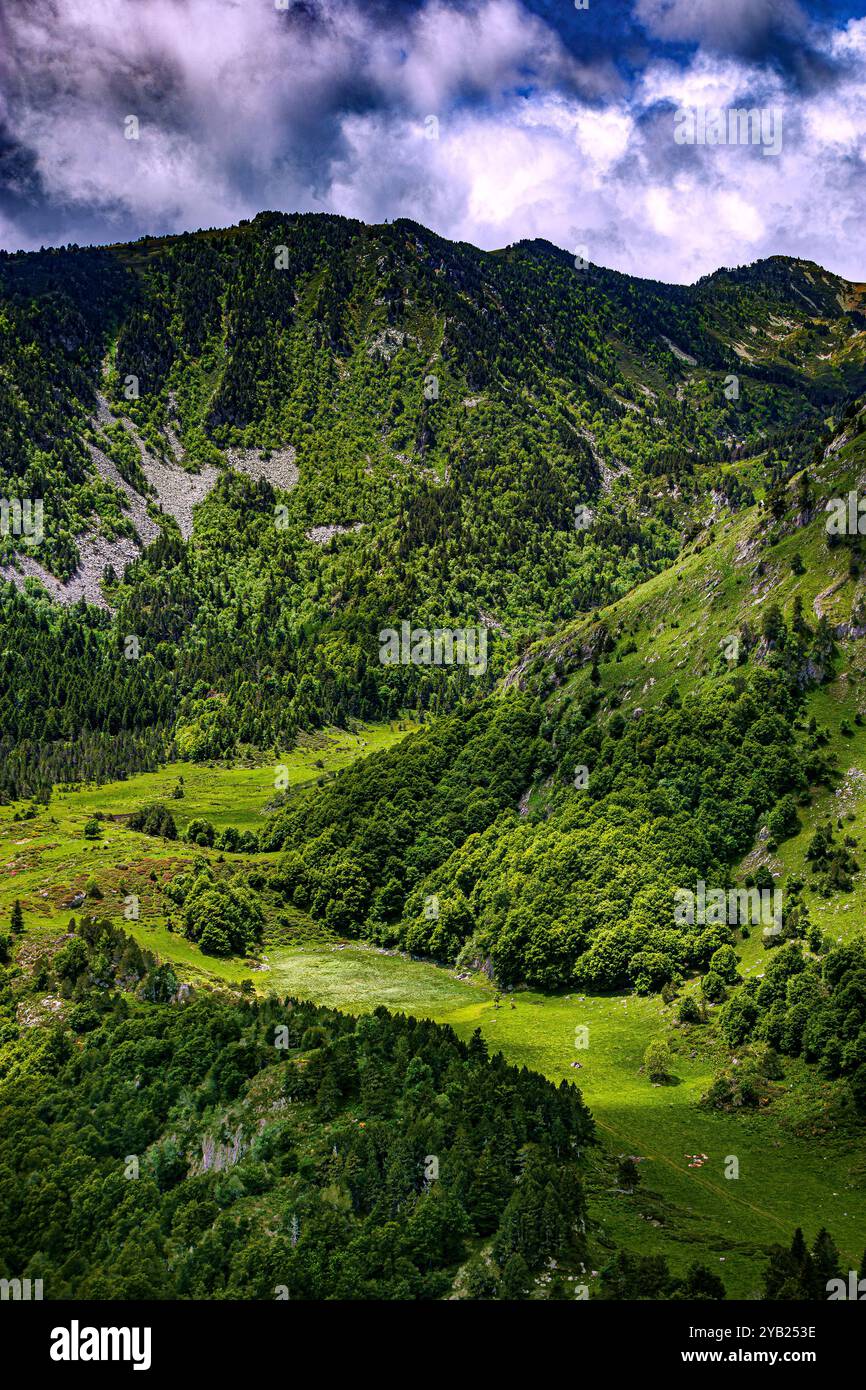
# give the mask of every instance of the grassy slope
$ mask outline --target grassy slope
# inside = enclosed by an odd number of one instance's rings
[[[686,548],[679,562],[598,614],[613,635],[633,638],[638,650],[601,664],[602,722],[612,716],[612,696],[626,718],[660,703],[676,684],[682,694],[728,669],[719,659],[721,644],[746,622],[757,632],[768,604],[777,603],[787,615],[799,595],[808,622],[823,613],[833,626],[850,621],[852,609],[866,598],[866,581],[849,578],[847,549],[827,547],[823,501],[858,489],[862,496],[866,479],[866,412],[859,419],[859,430],[821,466],[815,491],[817,512],[808,525],[794,529],[789,524],[776,544],[766,545],[772,522],[757,506],[726,520]],[[802,831],[771,856],[757,840],[743,872],[765,862],[776,876],[802,871],[809,842],[819,821],[849,810],[855,819],[846,830],[866,844],[866,777],[861,787],[857,772],[866,770],[866,728],[853,727],[854,715],[866,713],[866,640],[842,639],[835,680],[807,692],[806,709],[828,732],[840,772],[832,789],[814,788],[812,804],[801,813]],[[557,655],[565,657],[566,676],[548,700],[553,712],[588,686],[588,668],[580,656],[581,641],[591,625],[586,619],[530,650],[520,665],[528,668],[534,659],[549,665]],[[844,939],[863,924],[866,907],[866,874],[856,876],[854,891],[843,900],[820,898],[807,888],[805,894],[813,920],[834,937]],[[753,968],[764,955],[757,936],[740,947],[746,965]],[[791,562],[795,554],[801,555],[805,572],[795,575]],[[535,789],[532,805],[543,799],[543,789]],[[840,731],[844,720],[854,729],[849,736]]]
[[[785,1061],[785,1078],[769,1111],[747,1115],[708,1113],[696,1105],[724,1058],[709,1029],[672,1030],[670,1012],[659,999],[550,997],[521,993],[498,1009],[486,980],[460,981],[449,971],[350,943],[269,950],[270,970],[256,978],[258,988],[295,993],[356,1011],[383,1004],[448,1022],[464,1037],[476,1027],[512,1061],[579,1083],[612,1152],[640,1155],[643,1182],[634,1198],[615,1193],[605,1179],[594,1194],[594,1214],[611,1237],[633,1248],[664,1251],[675,1268],[700,1257],[721,1271],[733,1296],[757,1293],[764,1247],[802,1223],[809,1237],[824,1223],[839,1242],[844,1262],[858,1263],[866,1235],[866,1167],[862,1147],[835,1126],[830,1087],[800,1062]],[[823,610],[834,623],[848,620],[856,593],[844,551],[827,552],[823,515],[764,550],[768,522],[752,508],[695,543],[671,570],[649,581],[599,616],[636,640],[639,652],[602,665],[602,692],[620,696],[623,711],[653,705],[676,683],[683,692],[698,679],[711,679],[719,642],[747,619],[757,628],[766,602],[789,606],[799,591],[808,615]],[[250,973],[245,963],[209,960],[147,915],[147,873],[168,872],[185,851],[111,827],[104,848],[95,849],[81,838],[84,820],[96,809],[121,813],[156,795],[166,796],[182,770],[188,793],[175,807],[181,821],[200,813],[221,824],[253,824],[272,793],[273,769],[212,769],[183,766],[96,790],[58,795],[47,817],[11,825],[9,810],[2,812],[0,913],[21,895],[28,925],[55,929],[66,920],[56,905],[96,867],[110,879],[127,862],[142,881],[143,917],[134,934],[192,975],[203,971],[234,981]],[[809,708],[830,731],[841,770],[865,765],[866,730],[845,739],[838,728],[862,702],[863,643],[847,642],[837,681],[809,694]],[[835,936],[844,938],[862,925],[866,876],[860,873],[846,902],[808,897],[812,916]],[[820,481],[824,496],[844,495],[866,465],[866,435],[860,434],[825,464]],[[803,814],[803,829],[771,862],[763,849],[754,851],[783,873],[800,869],[814,825],[837,800],[833,792],[819,792]],[[647,1042],[669,1034],[676,1052],[675,1085],[655,1088],[639,1071]],[[286,760],[298,783],[321,773],[316,756],[330,769],[359,751],[346,736],[321,753],[310,747]],[[579,623],[531,654],[575,653],[586,625]],[[758,935],[738,946],[745,972],[761,971],[765,957]],[[554,706],[588,679],[578,662],[550,699]],[[855,813],[854,834],[866,829],[866,797],[856,788],[845,805]],[[590,1028],[590,1048],[577,1052],[573,1032],[580,1023]],[[383,729],[365,733],[369,747],[398,735]],[[723,1177],[729,1154],[739,1158],[739,1180]],[[692,1152],[710,1156],[701,1170],[687,1167]],[[796,550],[807,567],[798,577],[790,566]]]
[[[759,1287],[760,1246],[786,1236],[799,1221],[811,1236],[824,1223],[834,1234],[847,1260],[858,1263],[866,1234],[866,1163],[862,1149],[835,1108],[831,1087],[800,1061],[785,1060],[785,1076],[769,1111],[747,1116],[704,1111],[696,1105],[727,1056],[708,1029],[672,1030],[671,1012],[657,999],[518,996],[516,1008],[495,1009],[487,983],[461,983],[444,971],[355,947],[339,951],[326,947],[274,955],[271,982],[352,1009],[377,1004],[431,1014],[466,1035],[476,1026],[512,1060],[537,1068],[555,1079],[577,1079],[612,1150],[642,1155],[643,1193],[633,1200],[607,1192],[596,1197],[610,1232],[623,1242],[666,1251],[673,1264],[688,1262],[699,1248],[720,1266],[732,1293],[747,1296]],[[677,683],[682,693],[718,668],[719,644],[745,621],[758,630],[766,604],[776,602],[788,611],[799,593],[807,618],[824,612],[833,624],[847,621],[864,588],[847,576],[847,551],[827,549],[823,500],[858,486],[866,469],[866,419],[824,463],[814,476],[818,511],[807,527],[783,526],[777,543],[767,546],[771,524],[766,512],[755,507],[722,522],[687,548],[679,562],[598,615],[634,639],[639,651],[602,666],[601,692],[619,696],[623,712],[653,706]],[[844,738],[839,725],[862,708],[863,642],[844,642],[836,681],[809,693],[807,709],[829,730],[843,786],[850,768],[866,768],[866,729]],[[798,836],[782,845],[774,858],[757,842],[746,868],[763,861],[782,877],[801,868],[814,828],[841,801],[834,790],[817,789]],[[866,874],[860,873],[845,902],[806,893],[813,919],[839,940],[861,929],[866,905]],[[653,1088],[639,1072],[646,1043],[666,1034],[676,1049],[676,1086]],[[758,932],[738,946],[744,973],[761,972],[767,957]],[[851,833],[866,832],[866,797],[857,786],[843,804],[855,814]],[[587,682],[586,665],[580,666],[550,698],[553,708]],[[583,622],[533,652],[579,647]],[[590,1049],[574,1052],[574,1027],[581,1022],[590,1025]],[[723,1177],[729,1154],[739,1159],[739,1179]],[[703,1169],[689,1169],[686,1154],[708,1153]],[[800,553],[805,572],[795,575],[791,562]]]
[[[825,1222],[853,1261],[863,1240],[863,1205],[855,1157],[842,1140],[816,1148],[811,1137],[780,1136],[779,1113],[793,1117],[793,1103],[781,1098],[769,1113],[750,1117],[710,1114],[696,1106],[722,1058],[705,1030],[673,1031],[677,1085],[655,1088],[639,1072],[647,1043],[670,1032],[670,1013],[657,998],[519,995],[496,1009],[493,990],[483,977],[459,981],[452,971],[350,942],[268,950],[269,971],[255,976],[258,989],[297,994],[357,1012],[382,1005],[448,1022],[465,1038],[477,1027],[511,1061],[580,1084],[610,1151],[641,1156],[642,1185],[635,1198],[616,1194],[605,1176],[595,1192],[593,1212],[608,1236],[633,1248],[664,1251],[675,1268],[701,1257],[722,1271],[731,1292],[746,1297],[758,1290],[764,1247],[802,1221],[811,1234]],[[172,788],[181,770],[187,787],[179,819],[223,809],[225,823],[251,823],[272,793],[272,769],[222,769],[185,765],[102,788],[58,795],[44,819],[13,823],[7,807],[0,822],[0,912],[5,919],[15,895],[23,899],[28,940],[64,929],[70,911],[56,906],[93,871],[106,887],[101,908],[120,918],[121,900],[108,886],[124,878],[142,894],[142,920],[126,925],[143,945],[172,961],[186,978],[211,977],[236,982],[251,975],[248,962],[204,957],[191,943],[165,930],[148,874],[171,875],[189,858],[188,850],[112,826],[101,849],[80,838],[85,818],[95,809],[120,813]],[[290,764],[298,781],[306,780],[318,756],[330,767],[347,754],[346,738],[335,735],[331,748],[300,751]],[[800,1064],[785,1064],[789,1082],[800,1088],[819,1085]],[[395,732],[380,728],[363,731],[369,746],[395,738]],[[732,1153],[740,1159],[740,1179],[724,1179],[724,1160]],[[701,1169],[688,1169],[686,1153],[708,1153],[710,1162]],[[575,1027],[589,1026],[589,1048],[575,1049]]]
[[[670,1030],[670,1013],[657,998],[552,996],[522,993],[496,1009],[493,989],[483,977],[460,981],[451,971],[351,942],[268,950],[269,971],[255,977],[259,989],[298,994],[356,1012],[381,1004],[447,1022],[464,1038],[476,1028],[511,1061],[580,1084],[610,1151],[641,1156],[642,1186],[634,1198],[615,1193],[606,1174],[598,1179],[592,1210],[606,1235],[633,1248],[664,1251],[675,1268],[701,1257],[721,1270],[732,1294],[748,1296],[758,1290],[764,1248],[802,1220],[810,1233],[826,1222],[852,1260],[862,1242],[862,1200],[850,1190],[857,1164],[843,1142],[817,1150],[810,1137],[780,1136],[779,1113],[791,1109],[783,1097],[770,1113],[749,1117],[709,1114],[696,1106],[721,1059],[705,1030],[673,1031],[677,1085],[656,1088],[639,1072],[645,1046]],[[2,813],[0,911],[5,918],[15,895],[24,900],[27,940],[63,929],[70,911],[57,908],[55,900],[95,871],[107,890],[101,907],[119,918],[122,903],[108,888],[126,863],[142,892],[142,920],[127,925],[140,942],[173,962],[186,978],[214,977],[235,982],[250,975],[249,963],[204,957],[192,944],[164,929],[153,890],[148,900],[148,872],[176,873],[188,851],[113,826],[100,850],[81,838],[84,820],[96,808],[120,814],[156,794],[166,795],[182,770],[187,791],[180,818],[224,810],[226,822],[251,823],[272,793],[272,769],[223,769],[183,765],[107,787],[57,795],[45,820],[12,823],[9,809]],[[328,768],[347,755],[346,737],[334,734],[331,748],[300,751],[290,764],[297,781],[306,781],[319,756]],[[788,1064],[788,1079],[798,1087],[816,1085],[804,1067]],[[396,732],[380,727],[363,731],[369,746],[395,738]],[[732,1153],[740,1159],[740,1179],[724,1179],[724,1160]],[[710,1162],[701,1170],[687,1168],[686,1153],[708,1153]],[[589,1048],[575,1049],[575,1027],[589,1026]],[[12,874],[26,852],[29,869]]]
[[[492,1049],[500,1049],[509,1061],[579,1084],[609,1150],[641,1157],[642,1184],[634,1198],[615,1193],[606,1178],[594,1193],[593,1214],[610,1237],[632,1248],[665,1253],[675,1269],[700,1258],[721,1272],[732,1296],[749,1297],[758,1293],[766,1245],[788,1237],[799,1222],[812,1237],[823,1223],[833,1231],[845,1258],[858,1262],[866,1217],[860,1155],[844,1140],[824,1136],[818,1148],[811,1134],[795,1135],[780,1126],[795,1121],[805,1092],[814,1100],[822,1085],[804,1065],[786,1063],[786,1084],[794,1088],[788,1097],[782,1093],[769,1112],[749,1116],[708,1112],[696,1105],[724,1057],[705,1029],[672,1029],[671,1012],[658,998],[554,996],[519,993],[496,1009],[493,990],[484,980],[460,981],[449,971],[354,944],[272,952],[269,987],[355,1011],[371,1009],[378,1004],[447,1022],[464,1038],[479,1026]],[[676,1051],[675,1086],[653,1086],[640,1071],[647,1043],[667,1035]],[[739,1179],[725,1179],[725,1160],[734,1154],[740,1162]],[[589,1047],[575,1049],[575,1027],[589,1026]],[[706,1153],[710,1161],[700,1169],[689,1169],[687,1154]]]
[[[85,840],[84,825],[94,814],[123,815],[152,800],[164,800],[171,808],[181,833],[189,820],[202,816],[219,827],[231,824],[243,828],[261,825],[265,805],[274,799],[275,765],[227,767],[181,763],[119,782],[72,791],[57,789],[50,805],[32,819],[13,821],[14,807],[0,808],[0,920],[7,921],[13,900],[21,899],[26,928],[55,933],[64,930],[72,910],[68,905],[75,894],[83,891],[91,875],[97,878],[104,897],[91,907],[120,919],[126,894],[136,894],[140,900],[140,919],[125,926],[142,944],[178,962],[193,975],[202,971],[234,982],[250,975],[249,963],[238,960],[221,961],[203,957],[194,945],[164,930],[164,901],[158,888],[187,868],[195,852],[216,861],[221,854],[136,833],[121,823],[104,822],[100,841]],[[289,786],[301,786],[336,771],[360,757],[396,742],[416,726],[406,720],[358,726],[354,732],[333,729],[301,740],[296,750],[281,757]],[[170,796],[181,775],[184,779],[185,797],[173,801]],[[252,856],[227,854],[223,858],[249,863]]]

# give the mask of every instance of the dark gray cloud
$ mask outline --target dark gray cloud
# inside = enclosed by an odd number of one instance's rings
[[[811,14],[796,0],[689,0],[635,0],[634,16],[653,39],[667,43],[700,46],[705,52],[735,57],[748,63],[770,67],[784,73],[793,91],[810,91],[845,79],[844,60],[832,57],[828,49],[831,6],[812,8]]]
[[[744,57],[767,57],[777,43],[797,39],[802,45],[808,42],[809,19],[797,0],[701,0],[636,0],[634,12],[637,19],[651,34],[660,39],[700,44],[708,49]]]

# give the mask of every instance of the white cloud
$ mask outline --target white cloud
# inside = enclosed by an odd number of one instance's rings
[[[5,23],[11,43],[0,68],[5,92],[0,111],[9,135],[33,160],[42,205],[33,223],[15,200],[0,205],[5,243],[30,245],[49,240],[86,240],[80,229],[98,228],[99,239],[230,223],[266,207],[333,211],[373,221],[407,215],[441,233],[490,248],[537,235],[571,249],[586,242],[592,259],[630,272],[681,282],[725,265],[779,252],[807,256],[853,278],[865,278],[861,228],[866,222],[866,20],[812,37],[838,71],[834,83],[796,94],[774,66],[699,46],[686,62],[651,53],[629,90],[609,66],[574,60],[557,34],[513,0],[436,0],[385,25],[355,0],[320,0],[313,21],[226,0],[70,0],[54,12],[9,0]],[[784,113],[784,149],[772,159],[751,148],[676,146],[673,137],[676,106],[780,106]],[[719,42],[719,21],[706,7],[638,0],[643,23],[672,36]],[[793,6],[761,6],[761,24],[799,23]],[[123,139],[123,117],[131,112],[141,118],[141,140]],[[439,121],[439,140],[425,139],[425,116]]]
[[[668,60],[653,62],[644,72],[633,98],[640,106],[650,107],[656,103],[667,102],[677,107],[684,106],[724,107],[741,105],[744,94],[758,87],[765,103],[784,99],[785,89],[781,77],[775,73],[762,71],[758,74],[735,59],[719,59],[698,51],[685,67]]]

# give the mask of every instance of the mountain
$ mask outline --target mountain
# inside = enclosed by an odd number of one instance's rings
[[[67,1295],[302,1298],[568,1297],[578,1277],[601,1299],[724,1297],[817,1298],[855,1260],[866,1090],[864,557],[859,501],[866,490],[866,329],[862,289],[805,262],[776,258],[674,288],[583,265],[543,241],[485,254],[405,222],[370,228],[342,218],[263,215],[239,227],[95,250],[69,249],[0,258],[0,423],[6,472],[0,607],[0,803],[4,842],[0,998],[0,1134],[36,1133],[53,1164],[34,1170],[31,1148],[0,1145],[14,1192],[0,1275],[47,1277]],[[404,628],[471,630],[475,662],[383,658],[383,633],[402,647]],[[86,1175],[70,1224],[49,1217],[74,1171]],[[723,1154],[742,1160],[743,1184],[721,1182]],[[111,1248],[90,1238],[94,1212],[106,1212]],[[315,1004],[277,996],[298,979]],[[33,1183],[44,1220],[25,1211]]]
[[[4,497],[23,519],[4,526],[5,599],[0,731],[10,739],[73,745],[84,729],[118,741],[118,762],[129,762],[131,738],[159,728],[183,755],[220,756],[245,743],[268,748],[319,722],[392,713],[407,705],[440,712],[491,688],[530,639],[618,597],[665,568],[719,507],[735,514],[769,478],[808,461],[825,423],[866,385],[864,290],[805,262],[780,257],[674,288],[586,266],[546,242],[523,243],[494,254],[447,242],[409,221],[372,228],[341,217],[263,214],[242,226],[95,250],[75,247],[0,258],[0,408]],[[486,676],[380,663],[378,633],[406,621],[425,628],[485,626],[491,651]],[[42,538],[26,535],[28,504],[43,503]],[[731,466],[761,454],[761,465]]]
[[[373,229],[341,218],[261,216],[240,228],[94,251],[74,249],[5,258],[6,387],[29,401],[28,433],[18,419],[17,487],[44,494],[45,539],[10,535],[1,659],[6,794],[13,797],[57,781],[153,766],[168,750],[198,758],[289,747],[300,728],[415,709],[433,725],[280,810],[256,836],[262,851],[283,851],[277,887],[322,924],[458,963],[485,961],[506,985],[660,988],[687,968],[707,969],[729,934],[701,923],[672,933],[666,908],[675,886],[691,879],[726,883],[764,821],[827,784],[835,768],[823,737],[806,718],[810,691],[843,679],[851,693],[866,619],[858,536],[831,532],[826,507],[862,487],[864,348],[862,290],[807,263],[778,258],[673,289],[574,262],[543,241],[487,255],[404,222]],[[381,631],[405,627],[483,626],[491,654],[487,668],[380,660]],[[97,605],[64,605],[79,578],[60,579],[77,543],[79,555],[132,551],[121,573],[107,567]],[[54,603],[38,585],[55,565]]]
[[[862,494],[866,480],[866,401],[850,406],[807,470],[789,464],[764,497],[735,514],[717,503],[711,523],[683,547],[675,564],[614,603],[529,646],[493,696],[474,714],[436,724],[344,773],[331,785],[288,806],[261,835],[261,848],[285,850],[278,879],[289,896],[344,931],[361,918],[372,938],[463,965],[486,960],[504,985],[656,990],[690,970],[706,970],[730,938],[727,921],[673,925],[674,891],[697,880],[733,888],[750,872],[780,878],[779,843],[800,837],[800,860],[792,884],[809,871],[811,911],[800,912],[803,883],[793,889],[781,940],[807,938],[817,948],[833,924],[820,905],[828,883],[807,859],[803,838],[825,824],[839,776],[855,763],[866,713],[862,695],[866,601],[862,537],[830,529],[828,504]]]

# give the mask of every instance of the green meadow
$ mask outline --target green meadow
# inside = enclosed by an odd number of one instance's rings
[[[732,1296],[749,1297],[758,1294],[766,1246],[788,1239],[798,1223],[811,1238],[823,1224],[832,1230],[845,1258],[858,1265],[866,1238],[863,1195],[866,1172],[863,1151],[848,1138],[825,1131],[816,1144],[817,1117],[829,1100],[829,1090],[804,1064],[785,1062],[786,1078],[769,1110],[749,1116],[710,1111],[698,1104],[725,1056],[712,1037],[712,1025],[682,1029],[658,997],[543,995],[521,991],[500,998],[482,976],[463,982],[449,970],[357,944],[337,944],[269,953],[268,988],[360,1013],[380,1005],[447,1023],[464,1039],[479,1027],[492,1051],[501,1051],[508,1061],[578,1085],[593,1113],[603,1146],[612,1154],[638,1157],[641,1183],[634,1197],[617,1191],[606,1167],[597,1174],[592,1211],[605,1236],[629,1247],[665,1254],[676,1269],[700,1258],[722,1275]],[[643,1052],[650,1041],[665,1037],[675,1055],[673,1085],[653,1085],[642,1072]],[[576,1028],[587,1027],[588,1047],[576,1047]],[[708,1155],[703,1167],[689,1167],[690,1155]],[[727,1178],[731,1157],[738,1161],[739,1177]]]
[[[747,1114],[706,1110],[699,1102],[728,1056],[711,1023],[682,1028],[659,997],[555,995],[519,991],[499,998],[483,974],[460,980],[455,971],[355,942],[320,939],[287,946],[267,940],[263,961],[217,960],[166,928],[161,887],[200,853],[217,862],[251,857],[226,855],[130,832],[121,821],[103,820],[99,841],[84,839],[84,825],[92,815],[123,816],[149,800],[166,800],[182,826],[201,815],[218,825],[255,826],[274,797],[274,764],[245,767],[178,764],[109,785],[55,793],[50,804],[30,819],[15,819],[16,807],[0,807],[0,918],[6,921],[15,897],[22,901],[28,940],[63,931],[71,914],[70,899],[97,881],[101,896],[74,911],[94,910],[122,920],[124,894],[135,893],[141,901],[140,919],[125,925],[141,944],[173,963],[180,976],[199,983],[252,981],[257,991],[299,996],[356,1013],[382,1006],[447,1023],[464,1039],[479,1027],[489,1046],[513,1063],[579,1085],[595,1117],[603,1154],[636,1156],[642,1181],[634,1195],[617,1191],[612,1162],[591,1162],[591,1210],[602,1258],[606,1242],[665,1255],[678,1271],[699,1258],[721,1274],[732,1296],[757,1296],[767,1248],[802,1224],[810,1240],[823,1224],[830,1229],[847,1263],[856,1268],[866,1243],[866,1156],[832,1097],[832,1088],[802,1063],[789,1060],[768,1109]],[[304,786],[404,736],[414,726],[405,721],[324,733],[282,758],[290,788]],[[675,1060],[670,1085],[653,1085],[642,1070],[645,1047],[660,1037],[668,1042]],[[824,909],[841,936],[862,919],[862,878],[858,878],[850,913],[830,904]],[[758,932],[738,946],[744,973],[761,972],[766,957]],[[810,834],[805,829],[780,850],[786,871],[800,866]],[[859,728],[847,748],[852,768],[863,759],[865,735]],[[809,822],[836,803],[829,792],[808,814]],[[821,692],[812,700],[828,702],[818,717],[833,719],[832,692]],[[852,801],[859,831],[865,810],[856,796]],[[170,799],[182,776],[184,797]]]
[[[242,829],[262,825],[267,806],[275,800],[277,770],[289,794],[340,770],[358,758],[394,744],[417,726],[407,719],[388,723],[358,725],[351,731],[332,729],[301,738],[296,748],[271,762],[253,766],[177,763],[118,782],[72,790],[56,788],[48,807],[0,807],[0,919],[7,918],[13,901],[20,898],[26,925],[52,930],[66,926],[72,899],[96,879],[101,896],[89,905],[111,915],[120,915],[124,896],[134,893],[140,900],[140,922],[128,924],[134,934],[192,967],[200,954],[162,929],[164,918],[160,887],[188,865],[194,855],[250,861],[251,856],[226,855],[130,831],[121,820],[104,819],[98,840],[85,839],[85,825],[94,816],[125,817],[144,804],[161,800],[171,808],[181,836],[188,821],[202,816],[219,828],[232,824]],[[226,978],[241,978],[246,971],[242,963],[229,963]],[[221,963],[208,960],[205,965],[219,974]],[[171,793],[181,786],[184,796],[174,799]]]

